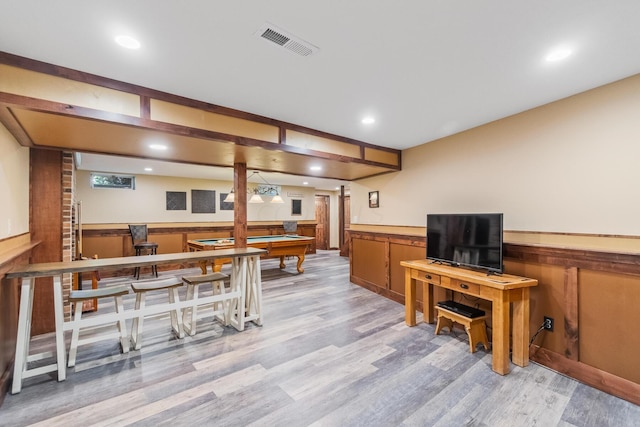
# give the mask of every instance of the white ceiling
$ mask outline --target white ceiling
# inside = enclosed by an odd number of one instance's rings
[[[369,0],[306,2],[298,0],[254,1],[191,0],[187,2],[149,0],[92,2],[80,0],[47,3],[37,0],[3,0],[0,4],[0,50],[22,56],[284,121],[382,146],[403,149],[418,145],[593,88],[640,72],[640,0],[541,0],[533,2],[494,0],[407,0],[400,2]],[[267,22],[318,47],[320,52],[303,58],[254,35]],[[139,50],[127,50],[113,43],[117,34],[133,35],[143,44]],[[567,46],[573,52],[566,60],[550,64],[544,57],[557,46]],[[367,114],[376,118],[374,125],[364,126],[360,121]]]

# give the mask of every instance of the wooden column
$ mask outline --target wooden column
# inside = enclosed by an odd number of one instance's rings
[[[33,250],[31,261],[33,263],[62,261],[62,237],[63,233],[62,224],[62,152],[58,151],[30,148],[30,231],[32,241],[42,241],[40,245]],[[36,278],[35,296],[33,305],[32,336],[54,331],[53,292],[52,277]]]
[[[247,248],[247,170],[246,163],[234,163],[234,246],[237,248]]]

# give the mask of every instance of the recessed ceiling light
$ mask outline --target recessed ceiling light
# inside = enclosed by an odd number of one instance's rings
[[[320,166],[311,166],[310,169],[312,171],[321,171],[322,169],[322,167]]]
[[[130,36],[124,35],[120,35],[116,37],[115,36],[115,41],[121,46],[130,49],[139,49],[141,45],[139,41],[134,38]]]
[[[156,150],[166,150],[167,148],[167,146],[159,144],[153,144],[149,145],[149,148]]]
[[[148,172],[150,172],[154,170],[150,167],[145,167],[144,170]]]
[[[375,123],[375,119],[372,117],[371,116],[367,116],[362,119],[362,123],[365,124],[371,124]]]
[[[303,185],[308,185],[309,184],[306,180],[305,182],[304,180]]]
[[[572,54],[572,50],[570,48],[566,47],[559,47],[554,49],[545,57],[546,61],[551,62],[555,62],[560,61],[567,58],[568,57]]]

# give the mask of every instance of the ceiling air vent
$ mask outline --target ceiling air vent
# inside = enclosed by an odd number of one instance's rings
[[[276,44],[290,51],[291,52],[301,56],[309,56],[319,51],[319,48],[275,26],[271,24],[266,24],[255,33],[257,36],[263,39]]]

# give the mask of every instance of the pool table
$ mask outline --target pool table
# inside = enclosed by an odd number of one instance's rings
[[[311,237],[295,235],[269,235],[267,236],[251,236],[247,238],[247,247],[259,248],[267,250],[266,256],[272,257],[279,256],[281,269],[286,267],[284,261],[285,256],[294,256],[298,257],[297,270],[300,274],[304,272],[302,265],[308,247],[314,242],[315,238]],[[206,239],[188,240],[187,245],[190,252],[196,251],[224,249],[234,248],[234,238],[218,238],[216,239]],[[213,259],[212,266],[213,271],[220,271],[223,264],[231,262],[231,259]],[[200,261],[200,266],[204,275],[207,271],[207,261]]]

